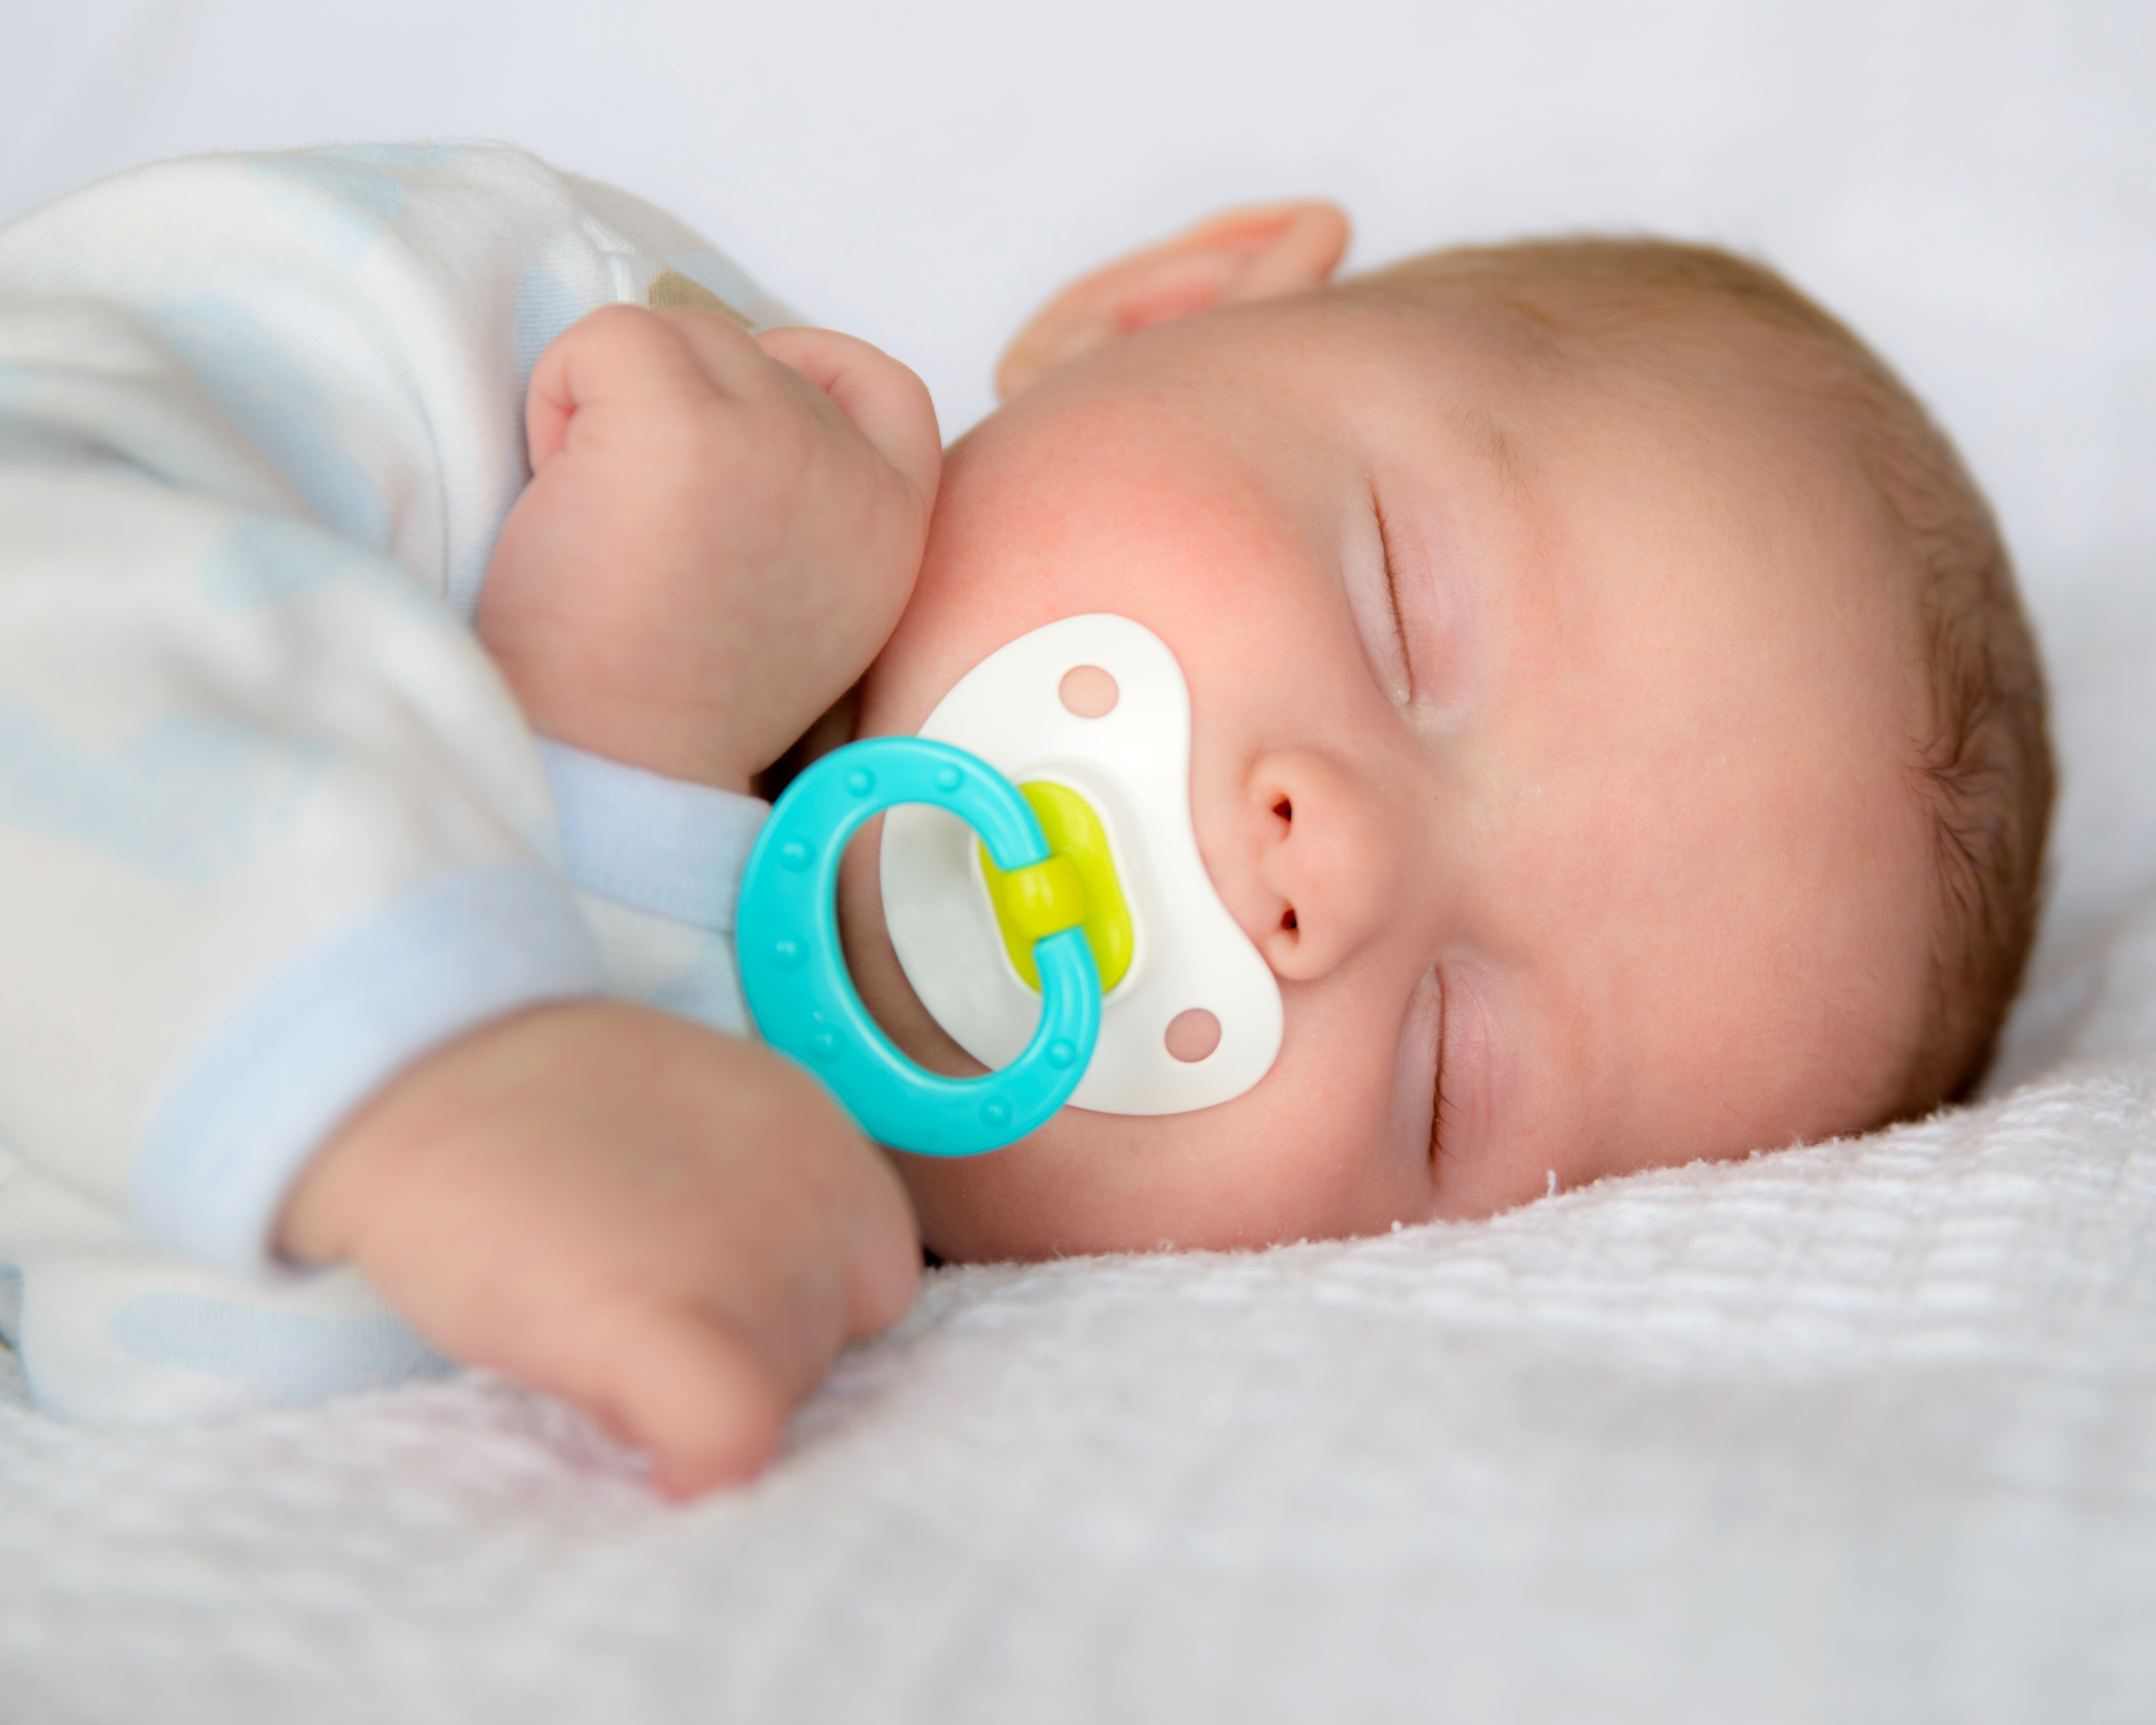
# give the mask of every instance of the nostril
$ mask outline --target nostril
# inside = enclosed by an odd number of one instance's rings
[[[1273,805],[1272,813],[1285,821],[1291,822],[1293,818],[1292,806],[1290,799],[1283,798]]]
[[[1296,932],[1299,926],[1296,911],[1292,907],[1289,907],[1283,912],[1280,926],[1283,931]]]

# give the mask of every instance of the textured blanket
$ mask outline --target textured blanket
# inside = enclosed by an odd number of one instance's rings
[[[938,1272],[901,1328],[854,1353],[795,1421],[786,1458],[756,1487],[679,1510],[658,1503],[625,1457],[558,1408],[507,1386],[473,1378],[164,1436],[86,1434],[0,1405],[0,1719],[39,1720],[707,1720],[2147,1719],[2156,1706],[2156,793],[2149,787],[2156,612],[2125,563],[2055,624],[2070,779],[2058,912],[1994,1100],[1884,1135],[1609,1181],[1479,1223],[1249,1255],[1123,1257]]]

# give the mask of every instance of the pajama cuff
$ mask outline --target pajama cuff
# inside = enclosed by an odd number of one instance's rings
[[[559,813],[564,868],[578,887],[604,898],[721,933],[732,933],[741,872],[770,806],[760,799],[649,773],[542,738],[537,743]]]
[[[601,993],[600,964],[589,933],[559,876],[534,865],[511,865],[454,875],[398,899],[282,971],[225,1024],[166,1095],[144,1137],[135,1166],[136,1219],[157,1240],[240,1273],[262,1274],[276,1267],[272,1233],[291,1183],[310,1158],[353,1111],[407,1065],[459,1034],[526,1006]]]

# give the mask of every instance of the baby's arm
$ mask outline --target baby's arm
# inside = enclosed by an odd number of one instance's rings
[[[310,1261],[350,1258],[439,1348],[570,1397],[653,1454],[660,1484],[680,1493],[752,1474],[767,1459],[788,1406],[815,1384],[839,1347],[901,1313],[917,1276],[917,1241],[896,1179],[817,1084],[770,1050],[625,1004],[599,1003],[535,1009],[461,1038],[407,1070],[339,1133],[295,1189],[280,1234],[286,1250]],[[786,330],[753,340],[711,313],[617,307],[593,315],[557,340],[535,368],[526,414],[535,477],[503,528],[479,612],[479,629],[541,735],[666,777],[738,791],[858,677],[896,621],[916,573],[940,463],[932,409],[913,374],[865,344],[823,331]]]

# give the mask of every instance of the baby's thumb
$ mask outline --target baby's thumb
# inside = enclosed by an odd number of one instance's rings
[[[833,331],[798,326],[762,332],[755,338],[768,355],[806,377],[828,396],[919,494],[924,511],[932,507],[941,475],[940,435],[933,405],[926,385],[908,367],[866,341]]]
[[[576,1396],[614,1433],[649,1455],[654,1482],[663,1493],[677,1500],[754,1478],[773,1456],[783,1429],[789,1405],[762,1360],[729,1330],[697,1314],[685,1311],[646,1313],[629,1333],[617,1336],[587,1394]]]

